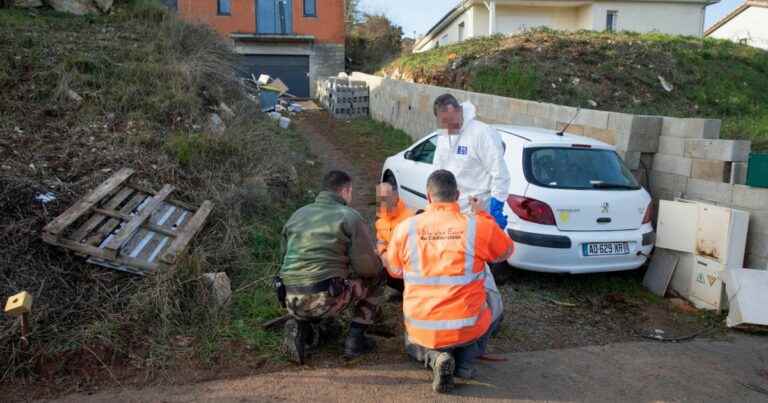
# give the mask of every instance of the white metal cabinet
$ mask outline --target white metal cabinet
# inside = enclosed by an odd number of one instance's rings
[[[725,267],[739,269],[743,267],[749,221],[749,213],[744,211],[705,204],[698,204],[698,221],[696,237],[696,247],[695,254],[713,259]]]
[[[727,309],[727,297],[725,293],[723,278],[725,274],[725,267],[717,261],[701,256],[696,256],[694,260],[695,262],[692,272],[692,279],[689,300],[699,309],[718,310]]]
[[[658,247],[682,252],[693,253],[695,249],[699,208],[697,203],[684,201],[671,201],[661,200],[660,203],[657,230],[657,237],[656,246]]]

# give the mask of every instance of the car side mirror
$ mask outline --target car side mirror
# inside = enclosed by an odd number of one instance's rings
[[[413,158],[413,152],[410,150],[409,150],[405,152],[404,157],[407,160],[412,160]]]

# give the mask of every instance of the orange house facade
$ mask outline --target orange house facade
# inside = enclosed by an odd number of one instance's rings
[[[177,10],[179,16],[190,22],[207,24],[231,41],[236,51],[243,56],[238,67],[239,73],[245,76],[265,74],[279,78],[289,86],[292,94],[302,97],[312,97],[315,93],[315,84],[317,79],[335,75],[345,69],[345,0],[164,0],[165,4]]]

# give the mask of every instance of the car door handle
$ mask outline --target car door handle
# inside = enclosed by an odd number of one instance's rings
[[[607,224],[612,222],[612,219],[608,217],[597,218],[597,223],[602,224]]]

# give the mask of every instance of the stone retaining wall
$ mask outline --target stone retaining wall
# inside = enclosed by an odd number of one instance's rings
[[[751,142],[719,139],[721,121],[712,119],[690,119],[654,116],[645,116],[588,109],[582,108],[568,132],[597,139],[616,146],[620,154],[657,200],[662,199],[671,200],[677,197],[707,202],[751,211],[751,216],[746,263],[747,267],[763,269],[768,268],[768,189],[751,188],[744,185]],[[477,107],[479,118],[484,122],[559,129],[576,116],[577,108],[470,92],[434,86],[417,84],[354,72],[352,79],[366,82],[370,89],[370,106],[372,118],[389,124],[408,133],[415,141],[436,130],[432,104],[435,98],[446,93],[451,93],[461,101],[470,101]]]

